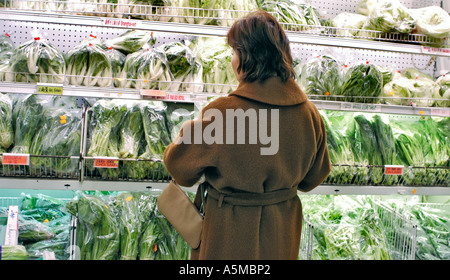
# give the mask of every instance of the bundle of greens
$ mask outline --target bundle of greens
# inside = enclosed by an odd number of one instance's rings
[[[108,87],[112,85],[113,78],[111,60],[104,47],[102,42],[94,36],[90,36],[82,41],[79,45],[69,51],[67,55],[67,68],[66,72],[70,84],[74,85],[91,86]]]
[[[414,30],[416,26],[416,22],[413,16],[410,12],[405,6],[401,4],[399,0],[377,0],[368,10],[368,17],[366,22],[363,27],[365,29],[381,31],[385,33],[395,32],[404,33],[410,33]]]
[[[128,54],[133,53],[142,49],[146,45],[153,46],[157,40],[153,37],[153,33],[151,32],[139,30],[129,30],[121,35],[115,38],[104,41],[106,45],[111,47],[124,53],[124,54]]]
[[[12,82],[41,83],[54,83],[63,84],[66,67],[64,58],[61,52],[38,34],[34,34],[34,39],[19,46],[10,59],[10,72],[5,74],[5,79]]]
[[[204,85],[204,89],[209,93],[225,94],[230,92],[234,86],[238,83],[231,65],[231,60],[233,53],[231,48],[226,43],[226,41],[220,38],[212,37],[199,37],[191,46],[195,55],[202,66],[203,70],[203,76],[202,80]]]
[[[0,260],[26,260],[28,257],[28,253],[24,245],[0,245]]]
[[[12,117],[12,101],[8,94],[0,94],[0,146],[5,149],[7,149],[13,144],[14,136]]]
[[[364,152],[363,156],[368,160],[369,165],[372,165],[369,169],[369,174],[372,184],[379,185],[383,180],[383,163],[380,151],[377,143],[377,139],[374,130],[372,126],[372,121],[367,118],[370,116],[366,116],[362,114],[355,115],[355,120],[357,124],[356,128],[357,130],[356,135],[360,136],[356,139],[354,139],[356,144],[360,147],[360,152]]]
[[[179,234],[164,217],[156,209],[155,212],[152,216],[151,220],[152,222],[148,224],[143,233],[141,238],[139,255],[141,260],[185,260],[189,259],[191,249],[184,239]]]
[[[145,175],[155,180],[161,180],[168,179],[170,176],[167,171],[162,160],[165,149],[171,142],[170,134],[167,126],[166,107],[163,103],[157,102],[140,103],[140,110],[142,117],[145,142],[144,151],[138,158],[141,160],[136,168],[138,174]]]
[[[77,217],[77,237],[76,235],[77,245],[80,250],[80,260],[112,260],[117,258],[120,250],[120,225],[116,217],[117,211],[108,196],[85,194],[80,192],[78,198],[67,203],[66,207],[71,214]]]
[[[354,102],[373,103],[377,103],[382,92],[383,84],[383,77],[380,71],[375,65],[367,63],[358,63],[352,66],[346,73],[344,79],[341,89],[341,95],[346,96],[346,101]]]
[[[309,24],[304,11],[301,7],[290,1],[262,1],[259,5],[260,8],[274,15],[283,26],[284,29],[289,30],[303,30],[307,29],[307,25]],[[310,19],[310,22],[314,23],[313,20]],[[320,26],[320,22],[318,25]]]
[[[322,117],[324,121],[327,134],[327,143],[329,152],[330,160],[333,165],[332,169],[325,182],[333,184],[352,184],[357,167],[354,166],[355,162],[353,151],[351,146],[350,139],[346,134],[346,125],[353,116],[346,113],[329,111],[325,112],[321,111]]]
[[[13,110],[12,117],[13,121],[14,137],[14,146],[12,149],[11,153],[30,153],[30,149],[34,137],[37,132],[37,128],[41,127],[41,123],[43,118],[43,114],[44,107],[42,103],[36,95],[28,95],[26,96],[21,96],[16,99],[13,104]]]
[[[158,89],[163,90],[168,89],[173,79],[169,69],[167,59],[164,52],[158,49],[153,48],[151,49],[146,46],[140,50],[129,55],[128,54],[124,63],[123,69],[119,77],[119,86],[123,88],[154,89]]]
[[[15,46],[10,37],[8,34],[3,34],[1,35],[0,36],[0,62],[1,64],[9,62],[10,59],[14,53],[15,49]]]
[[[88,131],[89,135],[88,142],[87,156],[96,157],[100,156],[113,157],[119,157],[119,130],[121,123],[125,118],[127,113],[127,108],[124,103],[117,100],[99,100],[92,106],[92,115],[90,119]],[[119,169],[103,168],[98,170],[104,178],[111,179],[117,179],[119,175]],[[93,172],[93,161],[89,161],[88,168]]]
[[[167,64],[171,73],[173,78],[168,88],[170,91],[184,91],[203,92],[203,85],[202,80],[203,70],[202,66],[188,46],[189,42],[171,42],[158,47],[164,52],[167,59]]]
[[[359,14],[346,12],[342,12],[333,18],[331,22],[332,26],[337,28],[336,35],[346,37],[352,37],[357,36],[360,30],[363,26],[367,20],[367,16]]]
[[[134,260],[138,258],[140,240],[144,230],[144,226],[146,226],[156,205],[154,197],[152,194],[137,192],[122,192],[114,200],[115,207],[118,209],[118,219],[121,228],[120,243],[120,258],[123,260]]]
[[[118,88],[119,84],[118,79],[123,68],[126,59],[126,55],[123,53],[109,46],[108,45],[106,52],[111,62],[112,77],[114,78],[114,86]]]
[[[436,79],[436,83],[439,85],[440,89],[440,93],[442,100],[437,102],[437,105],[443,107],[450,107],[450,73],[448,73],[442,75]]]
[[[449,36],[450,32],[450,16],[447,11],[438,6],[430,6],[417,9],[411,9],[410,11],[416,20],[416,32],[422,34],[435,38],[445,38]]]
[[[30,153],[34,155],[59,156],[67,156],[58,158],[50,157],[34,157],[30,160],[30,164],[35,168],[31,169],[38,174],[43,174],[47,172],[52,173],[59,177],[67,175],[75,176],[78,165],[78,161],[68,157],[79,155],[81,143],[81,109],[76,109],[65,107],[52,107],[44,112],[44,120],[42,125],[38,130],[31,145]]]
[[[309,59],[302,67],[299,84],[304,92],[311,95],[339,95],[343,81],[343,65],[334,58],[328,55],[324,55],[316,58]]]

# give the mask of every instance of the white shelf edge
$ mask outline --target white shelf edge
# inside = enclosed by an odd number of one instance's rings
[[[86,191],[96,190],[105,191],[162,191],[168,183],[166,182],[149,182],[117,181],[106,181],[86,180],[82,182],[77,180],[49,179],[13,178],[0,178],[0,197],[2,189],[26,189],[59,190]],[[394,186],[347,186],[321,185],[309,192],[304,192],[298,191],[298,195],[310,195],[314,194],[327,195],[450,195],[450,187],[440,187],[436,186],[432,187]],[[185,191],[196,192],[197,186],[187,188],[183,187]]]
[[[52,13],[30,12],[4,9],[0,9],[0,17],[5,20],[23,21],[56,24],[68,24],[89,26],[131,29],[127,26],[113,25],[105,24],[106,20],[116,21],[121,20],[133,23],[133,29],[138,29],[159,32],[168,32],[202,36],[218,36],[225,37],[230,27],[188,24],[182,23],[158,22],[154,21],[100,17],[94,16],[70,15]],[[386,42],[345,38],[340,38],[323,35],[316,35],[287,31],[287,34],[291,43],[309,44],[318,45],[371,50],[393,52],[450,57],[450,52],[435,52],[429,53],[423,50],[422,46],[413,44]]]
[[[445,108],[441,107],[422,107],[404,106],[381,104],[371,104],[335,101],[316,100],[312,99],[312,101],[319,110],[327,110],[346,111],[380,113],[399,114],[408,115],[450,117],[450,107]],[[142,100],[146,100],[150,98],[142,98],[139,89],[105,88],[95,87],[78,87],[69,85],[63,87],[63,96],[105,98],[133,99]],[[224,96],[213,93],[200,93],[178,92],[168,91],[166,97],[162,98],[158,97],[157,100],[172,102],[206,102],[208,97],[217,96]],[[37,94],[37,89],[36,85],[30,84],[6,82],[0,82],[0,92],[27,94]],[[365,109],[367,105],[376,107]],[[343,109],[344,105],[352,105],[347,108]]]

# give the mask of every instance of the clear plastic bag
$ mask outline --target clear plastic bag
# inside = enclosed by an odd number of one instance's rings
[[[372,7],[368,9],[369,13],[368,15],[368,19],[363,28],[365,29],[381,31],[387,33],[393,32],[406,33],[410,33],[414,30],[416,26],[416,22],[414,18],[408,9],[398,0],[378,0]]]
[[[437,6],[429,6],[424,8],[414,9],[410,10],[411,14],[415,17],[416,21],[416,33],[427,35],[434,38],[444,38],[449,37],[450,33],[450,16],[447,11]]]
[[[6,81],[15,82],[38,83],[55,83],[62,84],[64,81],[65,68],[66,66],[64,58],[61,52],[51,44],[38,32],[32,32],[33,40],[20,45],[16,50],[10,61],[10,71],[13,73],[7,73],[5,76]]]
[[[113,83],[113,77],[111,61],[110,57],[107,53],[101,41],[91,35],[91,36],[82,41],[79,45],[69,51],[67,55],[67,69],[66,73],[70,84],[74,85],[95,87],[93,86],[106,87],[110,87]]]

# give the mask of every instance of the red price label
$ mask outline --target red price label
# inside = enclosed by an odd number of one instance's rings
[[[3,165],[19,165],[28,166],[29,164],[29,154],[17,154],[3,153],[3,157],[2,162]]]
[[[118,158],[95,158],[94,161],[94,167],[97,168],[118,168],[119,162]]]
[[[385,169],[384,174],[387,175],[402,175],[403,173],[403,166],[399,165],[385,165]]]

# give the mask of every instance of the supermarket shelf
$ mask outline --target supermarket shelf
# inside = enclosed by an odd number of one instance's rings
[[[210,94],[203,93],[195,94],[191,92],[167,91],[163,92],[164,96],[156,96],[162,92],[156,90],[154,96],[148,95],[142,95],[139,89],[107,87],[109,88],[95,87],[73,86],[67,85],[69,86],[63,86],[62,91],[62,96],[67,96],[91,98],[107,98],[130,99],[157,99],[162,101],[177,102],[205,102]],[[38,94],[38,87],[34,84],[6,82],[0,82],[0,92],[27,94]]]
[[[63,96],[105,98],[134,99],[154,99],[171,102],[206,102],[209,97],[221,96],[215,93],[199,92],[189,92],[169,91],[165,92],[165,96],[145,96],[141,95],[141,90],[137,89],[108,87],[108,88],[97,87],[69,86],[63,86],[62,93]],[[450,107],[445,108],[439,107],[428,107],[406,106],[383,104],[361,103],[326,100],[319,100],[322,97],[310,96],[310,100],[314,103],[319,110],[330,110],[345,111],[364,112],[414,115],[433,116],[450,117]],[[28,94],[37,94],[38,92],[36,84],[5,82],[0,82],[0,92]],[[155,91],[156,95],[159,91]],[[332,96],[328,98],[336,98]],[[450,105],[450,101],[446,102]]]
[[[128,19],[78,15],[69,15],[57,13],[25,11],[5,9],[0,9],[0,17],[5,20],[20,21],[54,24],[63,24],[87,26],[120,28],[127,29],[131,28],[159,32],[167,32],[197,36],[225,36],[230,28],[226,26],[218,26],[168,22]],[[304,33],[293,31],[286,31],[291,43],[311,44],[315,45],[362,49],[402,53],[430,55],[446,57],[450,57],[450,48],[432,48],[423,46],[417,43],[398,43],[386,41],[380,41],[337,37],[333,35],[328,35]]]
[[[10,178],[0,178],[0,194],[2,189],[11,189],[15,188],[22,189],[68,190],[90,190],[113,191],[155,191],[163,190],[168,182],[144,182],[122,181],[85,181],[81,182],[76,180],[38,179]],[[306,193],[302,192],[297,192],[301,195],[321,194],[324,195],[450,195],[450,187],[409,187],[387,186],[348,186],[326,185],[321,185],[311,191]],[[186,191],[196,191],[197,185],[189,188],[182,188]]]

